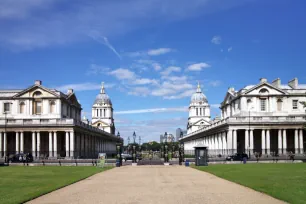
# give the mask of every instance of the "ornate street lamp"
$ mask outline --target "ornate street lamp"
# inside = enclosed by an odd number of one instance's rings
[[[185,143],[181,142],[179,144],[179,165],[182,165],[182,162],[184,162],[184,144]],[[180,139],[183,138],[183,132],[181,132],[180,135]]]
[[[118,167],[122,166],[122,154],[121,156],[122,152],[122,145],[121,141],[118,141],[116,145],[117,151],[117,159]],[[120,134],[118,130],[117,137],[120,138]]]
[[[132,154],[133,158],[133,163],[136,163],[136,147],[134,143],[133,148],[133,156]]]
[[[135,145],[136,141],[135,143],[136,138],[136,134],[134,130],[133,136],[134,142],[133,142]]]

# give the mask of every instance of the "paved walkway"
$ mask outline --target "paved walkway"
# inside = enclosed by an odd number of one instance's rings
[[[86,203],[123,204],[127,203],[132,204],[157,204],[161,203],[170,204],[207,203],[211,204],[218,203],[224,203],[228,204],[232,203],[239,204],[258,203],[263,204],[284,203],[266,195],[222,179],[207,173],[183,166],[139,166],[135,167],[129,166],[125,166],[97,174],[89,178],[38,198],[29,203],[62,203],[67,204]]]

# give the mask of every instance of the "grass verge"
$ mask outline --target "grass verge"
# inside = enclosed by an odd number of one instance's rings
[[[16,166],[10,166],[8,167],[0,167],[0,177],[1,175],[0,184],[0,203],[10,204],[11,203],[22,203],[30,200],[60,188],[76,182],[80,180],[84,179],[97,173],[110,169],[111,167],[97,168],[99,167],[76,166],[36,166],[32,167]]]

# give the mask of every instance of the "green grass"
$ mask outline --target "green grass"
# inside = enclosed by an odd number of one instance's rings
[[[306,203],[306,164],[302,163],[294,164],[288,164],[280,163],[278,164],[250,164],[242,165],[244,164],[222,165],[213,165],[205,167],[194,167],[194,168],[211,173],[217,176],[234,182],[251,188],[258,191],[268,194],[276,198],[286,201],[290,203]]]
[[[57,189],[73,183],[97,173],[110,169],[112,167],[97,168],[99,167],[92,167],[83,166],[85,167],[65,166],[38,166],[34,167],[14,166],[9,167],[0,167],[0,203],[6,203],[4,204],[15,203],[21,203],[32,199]]]

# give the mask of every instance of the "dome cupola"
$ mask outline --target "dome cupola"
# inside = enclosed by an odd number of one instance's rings
[[[102,82],[102,86],[100,92],[96,97],[94,104],[105,104],[112,105],[112,103],[109,96],[105,93],[104,84],[104,82]]]
[[[198,83],[197,89],[196,93],[193,94],[191,98],[191,103],[200,103],[198,102],[204,103],[208,103],[208,101],[205,95],[202,93],[201,88],[199,82]]]

